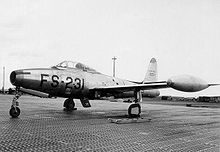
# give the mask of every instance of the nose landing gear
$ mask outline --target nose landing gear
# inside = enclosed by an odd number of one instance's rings
[[[9,112],[10,116],[13,118],[17,118],[20,114],[20,108],[18,107],[12,107]]]
[[[11,109],[10,109],[9,113],[12,118],[17,118],[20,114],[20,110],[18,106],[19,106],[19,102],[17,101],[21,95],[18,90],[18,88],[16,88],[16,92],[14,97],[12,101]]]

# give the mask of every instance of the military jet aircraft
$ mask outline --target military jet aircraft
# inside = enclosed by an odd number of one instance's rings
[[[116,98],[134,98],[134,103],[131,104],[128,109],[128,115],[131,117],[139,117],[141,113],[141,109],[140,102],[142,101],[142,97],[154,97],[159,96],[160,93],[158,89],[166,88],[170,87],[180,91],[188,92],[192,92],[199,91],[205,89],[214,84],[209,84],[199,78],[187,75],[172,77],[166,81],[158,81],[157,78],[158,77],[157,70],[157,62],[155,58],[152,58],[150,62],[149,66],[144,79],[142,82],[137,82],[125,80],[110,76],[105,75],[83,64],[78,62],[64,61],[57,65],[50,68],[41,68],[27,69],[17,70],[13,71],[10,75],[10,80],[13,85],[16,86],[16,92],[15,96],[12,101],[12,105],[9,114],[14,118],[20,116],[20,110],[18,104],[18,99],[21,95],[20,92],[25,92],[33,95],[40,96],[51,96],[67,98],[64,102],[64,107],[68,110],[72,110],[76,109],[74,99],[80,99],[83,107],[91,107],[89,100],[99,99],[103,97],[108,97],[113,96]]]

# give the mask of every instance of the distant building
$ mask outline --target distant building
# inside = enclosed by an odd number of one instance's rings
[[[172,100],[172,96],[161,96],[161,100]]]
[[[197,101],[200,102],[220,102],[220,96],[201,96],[197,98]]]

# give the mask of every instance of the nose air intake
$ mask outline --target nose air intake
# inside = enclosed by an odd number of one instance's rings
[[[12,73],[10,75],[10,80],[11,84],[17,86],[21,85],[22,81],[23,81],[24,75],[31,74],[30,72],[25,72],[22,70],[15,70],[17,71],[12,71]]]
[[[16,72],[14,70],[12,73],[11,71],[10,77],[10,81],[12,85],[15,85],[16,83]]]

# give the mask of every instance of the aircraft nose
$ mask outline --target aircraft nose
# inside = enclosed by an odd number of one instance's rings
[[[10,75],[10,81],[12,85],[19,86],[21,84],[23,77],[23,70],[14,70],[16,71],[12,71]]]

